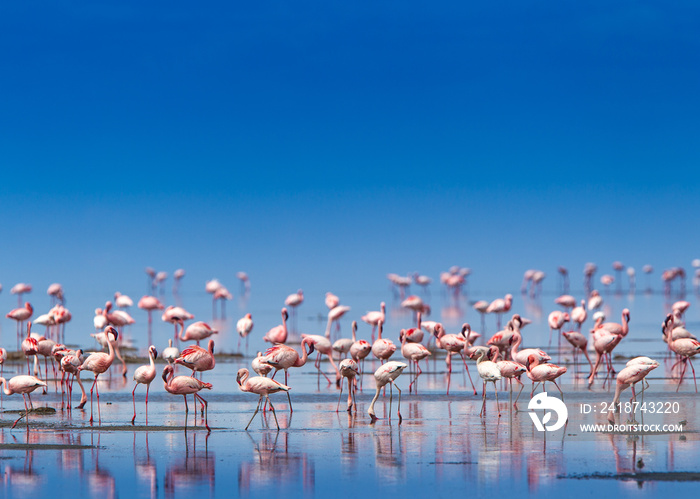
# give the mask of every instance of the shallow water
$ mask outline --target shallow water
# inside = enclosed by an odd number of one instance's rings
[[[636,420],[648,424],[682,424],[682,431],[669,434],[620,434],[583,432],[579,424],[608,422],[600,412],[582,413],[582,403],[595,407],[612,399],[612,392],[599,379],[589,391],[584,380],[576,380],[572,366],[561,382],[569,415],[568,425],[554,432],[537,432],[527,410],[531,386],[527,382],[516,413],[509,408],[507,387],[498,384],[501,418],[497,417],[493,386],[487,388],[486,418],[479,417],[481,394],[474,396],[459,361],[454,361],[450,395],[445,395],[446,375],[443,356],[431,359],[417,383],[418,393],[408,393],[409,375],[405,372],[396,382],[402,390],[400,425],[397,416],[398,392],[392,392],[392,418],[388,419],[390,392],[378,400],[376,424],[371,424],[366,411],[374,392],[372,374],[364,375],[364,391],[358,393],[358,413],[350,415],[341,409],[337,413],[338,391],[315,372],[312,363],[289,374],[294,411],[290,414],[285,394],[272,395],[281,429],[277,433],[272,412],[259,413],[248,431],[243,431],[257,404],[256,395],[240,392],[235,382],[236,369],[249,366],[250,356],[263,345],[259,338],[278,321],[275,311],[259,314],[258,322],[270,324],[255,330],[247,357],[219,357],[216,369],[203,375],[214,388],[202,394],[209,404],[208,421],[213,431],[208,435],[190,400],[190,412],[186,418],[183,399],[164,392],[160,376],[155,379],[149,396],[148,426],[144,414],[145,387],[137,388],[137,425],[132,426],[131,378],[124,379],[115,372],[99,381],[101,422],[89,425],[90,401],[84,410],[61,410],[61,396],[51,380],[46,396],[35,391],[34,406],[56,408],[55,414],[29,413],[29,427],[22,420],[14,430],[9,427],[23,405],[19,396],[4,396],[0,442],[0,465],[4,471],[3,496],[18,497],[30,494],[159,497],[258,495],[290,493],[301,496],[324,496],[344,490],[373,495],[372,490],[421,495],[570,492],[610,496],[634,491],[645,495],[699,490],[700,472],[698,426],[698,399],[690,378],[676,394],[668,360],[650,375],[651,386],[643,395],[648,403],[678,402],[678,412],[666,414],[637,413]],[[606,296],[609,320],[616,320],[623,306],[632,310],[631,334],[618,346],[617,370],[631,356],[643,354],[664,360],[665,344],[660,341],[660,325],[667,307],[659,295],[617,296]],[[534,320],[523,332],[527,346],[546,345],[549,335],[546,323],[552,296],[534,302],[517,297],[513,310]],[[435,295],[436,311],[446,312],[449,332],[467,319],[477,326],[480,320],[465,298],[457,316],[447,298]],[[387,329],[393,337],[399,328],[410,326],[411,316],[391,309]],[[326,324],[306,314],[297,328],[321,333]],[[375,296],[357,294],[357,316],[374,307]],[[224,351],[235,351],[237,339],[229,329],[218,342]],[[9,376],[26,369],[23,363],[7,363],[4,373]],[[693,329],[696,304],[695,299],[688,315],[688,329]],[[171,333],[170,325],[159,325],[160,342]],[[570,361],[566,349],[553,360],[563,365]],[[495,331],[494,318],[488,317],[487,336]],[[143,334],[143,326],[134,325],[133,336]],[[355,316],[350,316],[341,326],[346,330]],[[471,376],[478,377],[474,364],[470,363]],[[368,364],[364,372],[371,373],[377,366]],[[321,366],[330,374],[330,366],[324,361]],[[629,400],[629,390],[622,395],[623,402]],[[72,404],[78,400],[76,384]],[[366,326],[361,336],[370,336]]]

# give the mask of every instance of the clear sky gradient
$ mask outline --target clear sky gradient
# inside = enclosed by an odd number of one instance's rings
[[[568,266],[580,287],[582,264],[592,260],[605,270],[617,258],[630,265],[687,266],[700,254],[695,219],[699,211],[700,8],[695,2],[557,2],[277,2],[96,2],[5,2],[0,8],[2,55],[0,142],[0,215],[3,298],[15,282],[62,283],[68,288],[103,282],[106,289],[117,290],[122,282],[142,284],[145,265],[170,271],[183,266],[197,288],[214,275],[234,287],[235,271],[246,269],[260,286],[278,286],[282,297],[302,286],[384,287],[386,272],[419,272],[434,276],[454,264],[472,267],[476,289],[517,289],[524,269],[541,268],[553,277],[558,264]]]

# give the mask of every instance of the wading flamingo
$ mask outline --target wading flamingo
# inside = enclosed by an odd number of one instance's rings
[[[133,378],[136,383],[132,392],[132,397],[134,412],[131,423],[134,424],[136,416],[135,391],[139,384],[145,384],[147,387],[146,397],[145,402],[146,424],[148,424],[148,396],[151,382],[155,379],[156,373],[155,360],[158,355],[157,351],[154,345],[149,346],[149,365],[141,366],[135,370]]]
[[[280,427],[276,416],[276,412],[269,398],[269,394],[281,391],[289,392],[290,387],[282,384],[270,378],[261,376],[249,377],[249,373],[248,369],[243,368],[238,370],[237,377],[237,382],[241,391],[246,392],[255,393],[260,396],[256,409],[251,419],[245,428],[247,431],[255,416],[259,411],[264,396],[272,411],[279,432]]]
[[[208,422],[208,402],[197,393],[203,389],[211,389],[213,385],[201,381],[193,377],[183,376],[178,376],[174,377],[174,369],[172,365],[166,365],[163,371],[162,378],[164,382],[164,387],[167,392],[176,395],[183,395],[187,415],[189,411],[186,396],[190,394],[194,395],[195,399],[200,401],[204,408],[205,416],[205,426],[210,433],[211,431]]]
[[[302,353],[301,358],[295,349],[286,345],[280,344],[271,347],[265,352],[263,357],[259,362],[267,364],[275,368],[275,372],[272,377],[273,378],[279,370],[283,369],[285,373],[285,386],[288,382],[288,369],[292,367],[302,367],[307,361],[308,357],[314,350],[314,345],[311,339],[304,338],[301,342],[301,347]],[[290,414],[293,411],[291,399],[287,391],[290,410]],[[309,350],[305,349],[308,344]]]
[[[80,371],[87,370],[95,373],[95,378],[90,390],[91,412],[90,423],[93,424],[93,391],[97,385],[97,379],[99,375],[107,371],[114,361],[115,356],[115,352],[112,345],[112,341],[116,342],[118,338],[118,331],[112,326],[106,326],[104,333],[108,340],[107,345],[109,350],[109,354],[102,352],[97,352],[89,355],[78,369]],[[97,387],[98,422],[101,424],[101,415],[99,401],[99,387]]]
[[[496,382],[502,378],[502,375],[496,363],[486,358],[489,355],[497,355],[498,351],[498,347],[493,346],[492,345],[488,353],[482,349],[478,354],[478,356],[475,355],[470,358],[477,357],[477,370],[483,381],[482,396],[482,407],[479,416],[484,418],[485,414],[486,400],[486,382],[493,382],[495,392],[498,416],[499,418],[501,417],[498,399]]]
[[[0,384],[4,386],[4,394],[9,396],[15,393],[19,393],[23,396],[25,408],[25,413],[20,415],[20,416],[13,424],[11,428],[14,428],[16,425],[23,417],[28,416],[29,410],[27,403],[27,398],[29,398],[30,406],[33,409],[30,396],[29,394],[39,387],[45,387],[47,386],[45,382],[33,376],[25,375],[19,375],[7,380],[0,376]]]
[[[348,381],[348,391],[347,412],[351,412],[354,406],[355,411],[357,410],[356,406],[355,397],[356,377],[359,373],[359,368],[356,362],[352,359],[343,359],[339,365],[339,371],[342,377],[346,378]],[[342,379],[341,377],[340,392],[336,412],[339,412],[339,406],[342,395]]]
[[[391,418],[391,406],[393,398],[393,386],[395,386],[395,381],[409,365],[395,361],[388,361],[377,369],[374,374],[376,386],[376,392],[367,411],[373,424],[377,419],[374,407],[379,396],[381,389],[390,383],[390,396],[389,419]],[[400,412],[401,389],[397,386],[396,387],[399,392],[398,412],[399,424],[401,423],[402,419]],[[381,323],[379,329],[381,333]]]
[[[281,344],[285,343],[287,339],[288,333],[286,322],[288,318],[288,312],[286,308],[281,308],[282,321],[282,325],[275,326],[267,332],[263,338],[263,340],[274,344]]]

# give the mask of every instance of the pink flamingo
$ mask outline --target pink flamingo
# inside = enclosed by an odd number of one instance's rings
[[[501,318],[502,314],[508,312],[512,305],[512,298],[513,298],[511,294],[507,294],[503,299],[499,298],[492,301],[486,309],[486,313],[495,313],[497,316],[497,329],[501,330]]]
[[[482,398],[482,407],[479,416],[484,418],[485,414],[486,398],[486,382],[493,382],[495,392],[498,415],[499,419],[501,417],[497,392],[496,382],[502,378],[502,375],[496,363],[487,358],[488,355],[498,355],[498,348],[494,346],[491,346],[488,352],[483,350],[479,351],[477,355],[472,355],[471,358],[477,357],[477,370],[483,381]]]
[[[330,379],[321,369],[321,355],[326,355],[329,361],[333,367],[336,373],[336,382],[340,382],[340,374],[336,365],[332,357],[332,346],[329,339],[327,337],[319,335],[310,335],[302,334],[302,338],[311,340],[315,350],[318,352],[316,360],[314,364],[319,373],[323,374],[330,385],[332,383]]]
[[[271,366],[276,369],[272,377],[273,378],[279,370],[283,369],[285,373],[285,386],[288,382],[288,369],[292,367],[301,367],[306,364],[308,357],[314,350],[314,346],[313,341],[309,338],[304,338],[301,342],[302,355],[300,356],[294,348],[282,344],[278,344],[271,347],[265,352],[263,357],[260,362]],[[290,414],[293,410],[291,400],[289,393],[287,393],[290,409]],[[308,344],[309,350],[305,349]]]
[[[38,342],[36,338],[31,335],[31,320],[27,324],[27,337],[22,341],[21,348],[25,356],[27,363],[28,371],[28,375],[32,375],[30,362],[29,357],[34,357],[34,373],[35,377],[38,373]]]
[[[622,312],[622,323],[607,322],[596,326],[596,331],[600,332],[601,329],[610,334],[625,336],[629,333],[630,311],[626,307]]]
[[[171,306],[166,307],[161,317],[162,322],[169,322],[174,325],[174,338],[177,344],[178,337],[177,334],[178,324],[185,321],[194,319],[195,316],[183,308],[178,306]]]
[[[694,368],[690,359],[697,354],[700,349],[700,343],[696,340],[688,338],[680,338],[670,342],[669,346],[681,359],[672,366],[671,371],[680,363],[684,365],[679,379],[679,383],[676,391],[678,392],[687,368],[687,364],[690,364],[693,374],[696,392],[697,394],[697,383]]]
[[[172,291],[173,295],[177,295],[179,292],[180,285],[180,281],[183,279],[186,274],[185,270],[180,268],[174,271],[173,276],[174,278]]]
[[[31,293],[33,288],[30,284],[22,283],[16,283],[11,289],[11,294],[17,294],[18,298],[18,305],[20,307],[23,294],[27,293]]]
[[[600,294],[597,290],[593,290],[590,294],[588,299],[587,308],[588,311],[594,311],[601,307],[603,303],[603,300]]]
[[[51,298],[52,305],[58,301],[59,303],[63,303],[64,299],[63,290],[62,285],[58,283],[53,283],[47,288],[47,293]]]
[[[528,370],[525,365],[509,360],[502,360],[498,361],[495,361],[498,368],[503,378],[507,378],[509,382],[510,395],[509,396],[509,402],[513,407],[517,409],[517,402],[521,393],[524,388],[524,384],[520,380],[520,376]],[[512,401],[512,383],[514,379],[521,386],[515,402]]]
[[[115,292],[114,297],[114,301],[118,308],[129,308],[133,305],[133,301],[130,297],[119,292]]]
[[[382,364],[390,358],[396,350],[396,345],[391,340],[382,338],[383,326],[383,321],[378,321],[378,335],[377,340],[374,341],[372,345],[371,350],[375,357],[379,359]]]
[[[132,397],[134,412],[131,423],[134,424],[136,416],[135,391],[139,384],[146,384],[147,389],[145,405],[146,409],[146,424],[148,424],[148,413],[147,409],[148,405],[148,396],[151,382],[155,379],[156,374],[155,359],[158,355],[157,351],[154,345],[149,346],[149,365],[141,366],[135,370],[133,378],[136,383],[132,392]]]
[[[518,350],[522,341],[522,335],[519,333],[513,335],[511,350],[511,359],[521,364],[526,365],[530,356],[533,355],[537,357],[539,363],[544,363],[552,359],[547,353],[539,349],[529,348],[521,350]]]
[[[97,352],[90,355],[86,358],[82,365],[78,367],[79,371],[87,370],[95,373],[95,378],[90,390],[91,412],[90,423],[93,424],[93,391],[96,386],[98,375],[107,371],[114,361],[115,356],[115,352],[112,345],[112,341],[116,342],[118,338],[118,331],[112,326],[106,326],[104,333],[108,340],[107,344],[109,351],[109,355],[102,352]],[[99,386],[97,392],[98,418],[101,425],[101,415],[99,401]]]
[[[548,319],[548,323],[550,330],[549,346],[551,347],[552,333],[553,329],[558,331],[558,348],[561,349],[561,338],[560,334],[564,323],[569,322],[570,318],[569,314],[565,312],[558,311],[554,311],[549,314]]]
[[[566,310],[574,308],[576,305],[576,301],[574,297],[567,294],[565,294],[558,297],[554,300],[556,304],[560,305]]]
[[[173,364],[176,358],[180,357],[180,350],[176,347],[173,346],[173,340],[169,338],[168,343],[168,347],[164,348],[162,352],[162,358],[168,362],[169,364]]]
[[[282,325],[275,326],[267,332],[263,338],[263,340],[274,344],[281,344],[285,343],[287,339],[288,333],[286,322],[288,318],[288,313],[286,308],[281,308],[282,321]]]
[[[221,318],[224,319],[226,318],[226,306],[225,308],[226,301],[230,301],[234,298],[232,294],[225,286],[221,286],[220,288],[216,290],[213,296],[214,300],[221,300]],[[214,315],[214,320],[216,317]]]
[[[479,312],[481,319],[481,331],[485,333],[486,329],[485,328],[485,315],[489,306],[489,302],[485,300],[479,300],[472,305],[473,309]]]
[[[296,315],[296,308],[302,304],[304,300],[304,297],[302,289],[300,289],[295,293],[291,294],[287,296],[285,300],[285,304],[287,307],[291,307],[292,322],[293,326],[293,331],[297,332],[296,331],[296,326],[297,322]]]
[[[336,323],[336,330],[339,331],[340,329],[339,320],[350,310],[349,306],[338,305],[328,311],[328,320],[326,329],[325,334],[326,338],[330,338],[330,332],[333,321]]]
[[[165,308],[161,301],[157,298],[149,295],[144,295],[138,302],[137,307],[148,312],[148,318],[149,332],[152,322],[152,312],[155,310],[162,310]]]
[[[282,384],[270,378],[259,376],[249,378],[249,373],[248,369],[243,368],[238,370],[237,376],[237,380],[240,390],[244,392],[255,393],[260,396],[256,409],[251,419],[245,428],[246,432],[259,410],[264,396],[272,411],[279,432],[280,428],[276,416],[276,412],[269,398],[269,394],[281,391],[289,392],[290,387]]]
[[[594,346],[597,356],[596,362],[589,376],[589,386],[591,386],[597,373],[597,371],[603,359],[606,359],[607,367],[608,370],[606,376],[615,373],[610,358],[610,354],[615,347],[619,344],[623,337],[622,335],[606,334],[599,332],[602,330],[596,330],[593,336],[594,342]]]
[[[208,402],[197,393],[203,389],[212,389],[212,384],[204,382],[193,377],[183,376],[178,376],[174,377],[174,369],[172,365],[166,365],[163,371],[162,378],[164,382],[164,387],[167,392],[176,395],[183,395],[186,409],[186,416],[189,411],[186,395],[194,394],[195,400],[199,400],[203,407],[205,414],[205,426],[210,433],[211,431],[208,422]]]
[[[535,383],[542,383],[543,387],[543,391],[545,391],[545,383],[549,381],[553,382],[559,391],[563,400],[564,399],[563,392],[555,380],[567,372],[567,368],[547,363],[541,363],[536,355],[530,355],[526,364],[527,370],[527,375],[533,382],[531,397],[534,395],[534,391],[536,387]]]
[[[462,359],[475,396],[477,392],[474,385],[466,362],[465,353],[465,349],[468,344],[468,332],[471,330],[469,324],[463,324],[462,329],[459,335],[453,334],[446,334],[443,325],[439,323],[434,327],[434,335],[436,338],[436,343],[437,347],[447,350],[446,363],[448,368],[447,395],[449,395],[450,382],[451,380],[452,363],[451,359],[453,354],[458,353]]]
[[[13,423],[12,427],[13,429],[16,425],[23,417],[28,416],[29,410],[27,403],[27,398],[29,398],[30,406],[33,409],[31,401],[30,393],[40,387],[45,387],[47,386],[45,382],[33,376],[25,375],[19,375],[7,380],[3,377],[0,377],[0,385],[4,385],[4,394],[9,396],[15,393],[19,393],[23,396],[25,408],[25,413],[20,415],[20,417]]]
[[[406,343],[421,343],[424,337],[424,333],[422,329],[422,316],[423,312],[418,311],[416,315],[416,327],[406,329],[405,331]]]
[[[339,371],[342,377],[346,378],[348,381],[348,391],[347,412],[351,412],[354,406],[356,412],[357,408],[355,398],[356,377],[359,373],[359,368],[356,362],[352,359],[343,359],[339,365]],[[342,395],[342,379],[341,377],[340,392],[336,412],[339,412],[339,406]]]
[[[87,396],[79,374],[79,367],[84,362],[82,349],[75,350],[77,351],[66,350],[61,357],[60,364],[63,372],[73,376],[73,379],[77,380],[81,390],[81,399],[76,408],[82,409],[87,401]],[[68,407],[71,408],[72,390],[72,379],[68,386],[69,392],[68,399]]]
[[[23,307],[17,308],[12,310],[6,314],[6,318],[11,318],[17,322],[17,327],[16,331],[17,335],[17,341],[19,345],[21,333],[23,329],[24,321],[28,320],[33,314],[33,309],[32,305],[27,301]]]
[[[587,317],[587,313],[585,305],[585,300],[581,299],[580,305],[572,309],[571,316],[571,320],[577,324],[577,331],[580,332],[581,330],[582,324],[586,321]]]
[[[238,350],[240,350],[240,346],[241,338],[246,338],[246,354],[248,347],[248,336],[251,332],[253,328],[254,324],[252,318],[252,314],[248,312],[245,316],[237,321],[236,329],[239,335]]]
[[[218,330],[213,329],[206,323],[202,321],[198,321],[189,325],[185,331],[183,320],[178,319],[181,329],[179,339],[182,341],[196,341],[197,346],[203,340],[215,334],[218,334]]]
[[[372,311],[368,312],[360,318],[362,321],[372,326],[371,341],[374,342],[374,337],[378,322],[380,321],[384,322],[386,314],[386,307],[385,302],[380,302],[380,311]]]
[[[631,387],[632,395],[631,402],[636,400],[636,395],[634,386],[637,382],[641,381],[654,369],[660,364],[654,360],[650,363],[634,363],[626,367],[619,372],[617,376],[616,387],[614,398],[611,404],[612,411],[608,413],[608,421],[614,422],[614,409],[619,404],[621,394],[626,388]]]
[[[1,378],[4,374],[4,364],[7,358],[7,352],[5,348],[0,347],[0,376]]]
[[[566,339],[574,348],[573,354],[574,362],[575,374],[577,370],[577,366],[578,350],[582,351],[589,363],[591,370],[593,370],[593,365],[591,360],[588,354],[587,349],[588,342],[586,338],[582,333],[574,331],[568,331],[561,333]]]
[[[212,306],[213,318],[216,319],[216,291],[223,286],[217,279],[213,279],[206,282],[205,285],[205,291],[212,295]]]
[[[325,296],[325,303],[328,309],[330,310],[338,306],[339,304],[339,297],[334,294],[330,292],[327,292]]]
[[[210,339],[208,343],[208,349],[206,350],[196,345],[192,345],[184,349],[181,353],[179,358],[175,359],[174,364],[180,364],[192,370],[192,377],[194,377],[196,372],[201,372],[211,370],[215,367],[214,348],[214,341]]]
[[[402,345],[401,352],[404,358],[410,362],[414,363],[417,370],[416,374],[409,384],[409,394],[412,390],[412,385],[417,382],[418,376],[423,373],[420,367],[419,362],[432,354],[430,352],[426,347],[419,343],[411,343],[407,342],[407,337],[406,330],[401,329],[399,339]]]
[[[374,408],[377,399],[378,399],[381,389],[390,383],[390,398],[389,419],[391,416],[391,405],[393,398],[393,386],[395,386],[395,381],[409,365],[396,361],[388,361],[377,369],[374,374],[376,389],[375,395],[367,411],[373,424],[377,419]],[[398,412],[399,424],[401,423],[402,419],[400,412],[401,389],[397,386],[396,387],[399,392]],[[378,328],[381,334],[381,321]]]
[[[273,366],[264,362],[264,357],[262,352],[258,352],[257,355],[251,362],[252,369],[260,376],[266,376],[273,370]]]
[[[360,363],[361,367],[361,372],[364,372],[364,360],[371,352],[372,345],[364,339],[358,340],[356,338],[357,322],[353,320],[352,327],[352,337],[353,343],[350,348],[349,352],[352,359],[356,362]],[[360,377],[360,388],[362,388],[362,377]]]

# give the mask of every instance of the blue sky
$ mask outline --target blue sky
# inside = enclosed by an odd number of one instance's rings
[[[453,264],[473,267],[475,283],[484,290],[518,286],[523,270],[534,267],[554,274],[557,265],[566,265],[577,278],[586,260],[606,267],[616,258],[635,267],[685,265],[698,256],[698,237],[689,217],[698,212],[698,131],[700,70],[697,4],[646,2],[540,3],[388,2],[267,2],[255,4],[168,2],[100,2],[89,5],[63,1],[10,3],[0,7],[2,121],[0,127],[1,282],[7,290],[16,281],[92,283],[102,279],[111,290],[125,277],[141,286],[144,265],[171,270],[185,266],[196,283],[217,275],[231,283],[237,270],[246,270],[285,296],[300,286],[339,281],[345,286],[382,286],[385,273],[420,271],[433,276]]]

